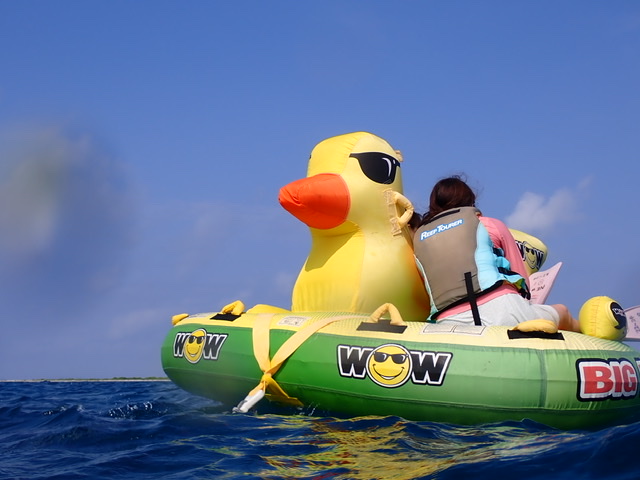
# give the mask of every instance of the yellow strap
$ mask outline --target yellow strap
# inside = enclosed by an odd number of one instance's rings
[[[556,323],[550,320],[542,319],[536,319],[534,320],[530,320],[518,323],[517,325],[511,328],[511,330],[518,330],[524,332],[532,332],[539,331],[547,333],[558,333],[558,327]]]
[[[266,313],[258,315],[254,323],[252,334],[253,352],[260,368],[263,372],[267,372],[270,368],[271,362],[269,358],[269,335],[271,319],[273,318],[274,314]]]
[[[226,314],[230,313],[234,315],[241,315],[245,308],[243,301],[237,300],[225,306],[224,306],[220,312]]]
[[[254,324],[252,334],[254,355],[263,375],[259,383],[247,396],[253,395],[260,390],[273,392],[273,397],[279,401],[302,406],[300,401],[288,395],[275,380],[273,376],[279,369],[286,359],[290,357],[311,335],[330,323],[347,318],[353,318],[353,315],[349,315],[329,317],[306,325],[285,341],[271,360],[269,356],[270,326],[274,314],[259,314]]]
[[[387,188],[383,193],[384,193],[391,225],[391,231],[392,235],[397,236],[402,234],[402,230],[409,222],[414,212],[414,208],[410,200],[398,192]],[[405,210],[402,215],[398,218],[397,209],[399,207]]]
[[[182,320],[188,317],[190,315],[186,313],[182,313],[184,314],[180,314],[174,315],[172,317],[172,325],[176,325]]]
[[[414,207],[408,198],[407,198],[400,193],[394,191],[394,195],[395,203],[406,210],[399,219],[400,227],[405,227],[409,222],[414,212]]]
[[[396,326],[405,326],[407,325],[404,321],[397,307],[391,303],[385,303],[376,309],[370,316],[368,320],[365,321],[368,323],[374,323],[378,322],[385,313],[389,313],[391,319],[390,324]]]

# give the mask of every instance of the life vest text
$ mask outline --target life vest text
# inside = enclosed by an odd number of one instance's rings
[[[432,236],[438,233],[440,233],[463,224],[465,220],[461,219],[457,220],[447,224],[441,224],[430,230],[422,232],[420,236],[420,240],[423,240]]]

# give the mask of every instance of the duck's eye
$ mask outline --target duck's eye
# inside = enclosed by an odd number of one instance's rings
[[[400,166],[399,161],[395,158],[388,154],[377,152],[365,152],[363,153],[353,153],[349,156],[357,159],[361,169],[366,176],[371,180],[377,183],[384,184],[391,184],[395,179],[396,171]]]

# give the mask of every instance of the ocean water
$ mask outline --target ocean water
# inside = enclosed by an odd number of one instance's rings
[[[341,418],[320,416],[313,412],[292,413],[234,414],[212,401],[186,393],[167,381],[0,382],[0,479],[9,479],[352,479],[600,479],[640,479],[640,459],[636,456],[640,445],[640,422],[596,431],[560,431],[529,422],[515,422],[469,427],[423,422],[411,422],[398,417],[373,417]]]

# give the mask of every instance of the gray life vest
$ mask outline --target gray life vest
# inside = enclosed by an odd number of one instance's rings
[[[479,211],[474,207],[459,207],[441,213],[419,228],[414,235],[414,250],[418,266],[423,276],[431,301],[431,311],[429,319],[434,320],[445,310],[464,303],[470,303],[476,324],[481,324],[477,310],[476,298],[493,290],[506,282],[513,284],[526,299],[530,297],[524,278],[511,270],[510,265],[502,250],[494,246],[487,230],[478,218]]]

